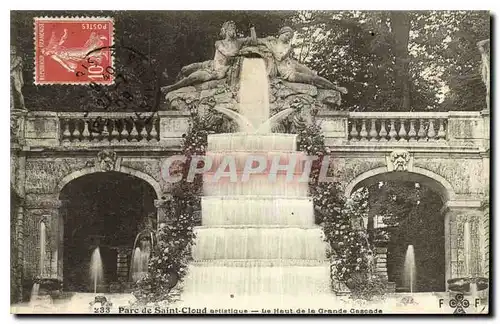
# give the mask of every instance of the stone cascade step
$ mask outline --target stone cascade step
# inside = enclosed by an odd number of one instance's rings
[[[294,225],[298,227],[311,226],[314,224],[314,217],[313,202],[311,198],[264,197],[260,196],[244,196],[238,197],[213,196],[209,197],[202,197],[201,203],[202,211],[202,225],[207,226],[230,225]]]

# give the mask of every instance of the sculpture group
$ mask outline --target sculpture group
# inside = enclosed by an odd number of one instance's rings
[[[279,77],[284,80],[292,82],[310,84],[317,86],[319,88],[336,90],[342,93],[347,93],[346,89],[338,86],[324,78],[320,77],[312,70],[306,66],[298,62],[292,58],[293,52],[291,41],[294,35],[294,30],[289,27],[284,27],[280,29],[276,38],[272,36],[264,38],[249,37],[247,38],[236,38],[236,24],[232,21],[228,21],[223,24],[220,35],[225,38],[215,42],[215,55],[213,60],[191,64],[182,68],[179,77],[181,78],[177,83],[163,88],[166,93],[184,87],[207,81],[223,79],[227,74],[236,57],[254,54],[261,56],[265,59],[270,78]]]
[[[166,94],[167,109],[193,112],[193,108],[198,114],[205,115],[213,107],[229,110],[238,111],[238,89],[240,77],[241,65],[244,57],[259,58],[264,60],[270,84],[269,99],[271,116],[290,108],[294,108],[295,112],[275,126],[282,132],[288,132],[310,119],[318,110],[341,104],[341,94],[346,94],[348,90],[320,76],[314,71],[293,58],[294,50],[292,44],[294,30],[290,27],[282,27],[276,36],[256,38],[255,28],[251,28],[251,37],[237,38],[236,24],[232,21],[227,21],[222,26],[220,34],[222,39],[215,42],[215,54],[212,60],[190,64],[182,68],[174,84],[163,87],[162,91]]]

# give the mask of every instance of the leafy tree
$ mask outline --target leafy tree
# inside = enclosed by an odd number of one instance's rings
[[[308,64],[324,76],[348,88],[350,93],[344,96],[344,109],[355,110],[403,111],[416,110],[475,110],[484,108],[484,88],[479,77],[480,55],[476,47],[477,41],[489,38],[489,16],[487,12],[476,11],[462,12],[455,11],[379,12],[375,11],[363,12],[350,11],[334,12],[301,12],[296,19],[299,30],[297,57]]]

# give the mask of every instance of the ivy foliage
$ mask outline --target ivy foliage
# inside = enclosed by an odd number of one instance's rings
[[[310,175],[310,191],[315,207],[317,222],[321,224],[325,235],[325,240],[330,248],[327,255],[331,262],[332,287],[339,282],[347,284],[350,289],[352,298],[370,299],[375,295],[385,294],[385,283],[374,272],[373,246],[369,240],[362,219],[368,216],[368,193],[367,189],[361,189],[353,193],[350,198],[345,198],[339,182],[328,182],[320,181],[321,164],[329,151],[324,142],[324,138],[318,125],[313,123],[305,126],[298,133],[298,149],[305,152],[310,156],[319,156],[318,160],[313,163]]]
[[[170,171],[173,176],[179,173],[183,175],[182,180],[174,184],[172,191],[172,198],[166,211],[168,223],[161,225],[157,232],[157,244],[149,261],[148,274],[135,285],[134,294],[139,304],[165,302],[170,303],[178,300],[180,284],[188,271],[188,265],[191,258],[191,248],[195,239],[194,227],[200,223],[201,197],[203,180],[202,175],[197,174],[192,182],[186,181],[191,159],[195,156],[204,156],[207,146],[207,135],[225,132],[230,125],[222,121],[224,117],[214,111],[210,111],[205,115],[198,115],[193,108],[188,132],[183,137],[183,153],[186,158],[185,163],[174,167]],[[197,106],[198,102],[192,102],[193,107]]]

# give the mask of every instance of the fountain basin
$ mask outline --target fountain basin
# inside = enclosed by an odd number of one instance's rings
[[[470,293],[473,291],[472,287],[475,283],[476,287],[476,291],[481,291],[487,289],[489,285],[489,279],[484,277],[465,277],[461,278],[454,278],[448,280],[448,289],[453,292]]]
[[[34,280],[34,284],[39,284],[39,291],[38,293],[40,296],[49,295],[53,298],[56,298],[60,296],[62,292],[62,287],[63,283],[60,279],[52,278],[38,278]]]
[[[239,266],[226,266],[208,262],[201,263],[193,262],[190,266],[185,284],[184,291],[186,295],[201,295],[212,294],[216,292],[223,295],[233,295],[237,298],[243,296],[259,296],[263,294],[275,294],[279,296],[310,296],[330,292],[329,265],[326,261],[323,265],[301,266],[285,266],[282,264],[275,264],[271,266],[259,266],[255,263],[251,265]]]

